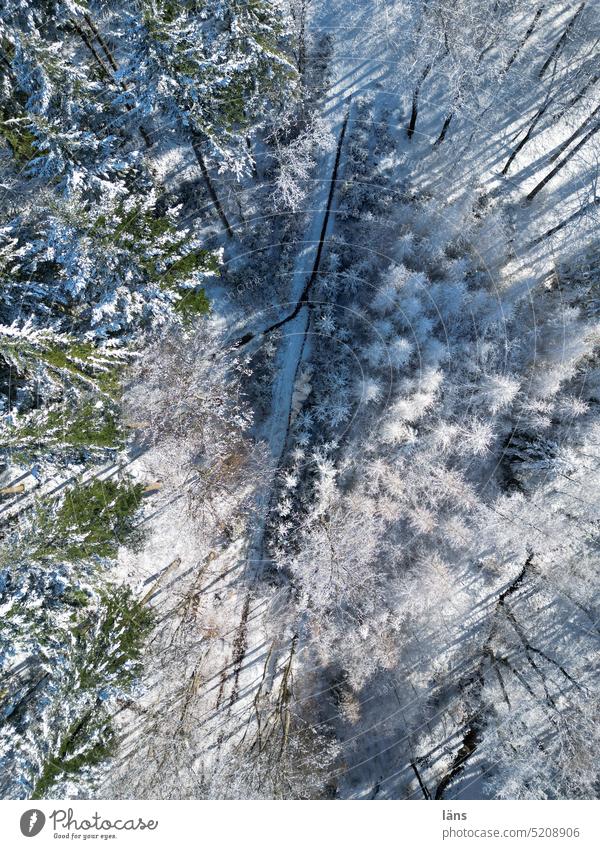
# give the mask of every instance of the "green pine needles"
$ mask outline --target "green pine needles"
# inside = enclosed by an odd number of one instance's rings
[[[0,692],[0,711],[5,719],[0,729],[0,748],[9,752],[6,768],[28,775],[27,784],[32,798],[46,798],[61,783],[77,776],[79,781],[90,779],[91,769],[113,753],[117,738],[112,721],[115,699],[127,698],[141,671],[143,644],[153,624],[152,612],[139,601],[127,585],[118,585],[107,579],[107,570],[120,544],[139,545],[143,539],[137,527],[143,487],[130,481],[95,480],[70,489],[59,502],[42,501],[24,529],[14,531],[0,558],[0,604],[4,612],[0,628],[0,661],[9,669],[14,651],[25,659],[22,673],[5,677],[6,684]],[[34,739],[26,730],[37,728],[42,721],[46,729],[42,739]]]
[[[47,507],[40,511],[36,525],[44,541],[36,551],[37,557],[59,556],[71,560],[93,557],[114,557],[120,545],[139,546],[144,539],[136,528],[136,515],[141,505],[143,485],[95,479],[91,483],[78,486],[67,492],[57,511]]]
[[[78,620],[72,631],[75,643],[74,656],[76,662],[72,669],[74,695],[80,706],[76,716],[60,734],[54,746],[36,770],[31,796],[34,799],[46,798],[58,782],[75,778],[101,763],[115,752],[118,741],[111,716],[105,705],[109,691],[125,693],[141,671],[141,655],[144,642],[153,624],[153,614],[135,599],[128,588],[109,585],[102,593],[99,607]]]

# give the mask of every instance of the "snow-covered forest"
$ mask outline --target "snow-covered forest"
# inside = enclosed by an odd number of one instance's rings
[[[13,0],[0,7],[0,793],[3,799],[560,799],[600,797],[600,571],[598,497],[600,482],[600,288],[598,220],[600,209],[600,15],[595,0]]]

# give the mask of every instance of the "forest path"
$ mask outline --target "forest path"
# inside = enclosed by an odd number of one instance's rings
[[[383,58],[390,44],[375,21],[370,3],[360,0],[350,4],[333,0],[314,10],[310,27],[314,35],[329,33],[333,36],[332,53],[329,68],[331,83],[323,99],[320,118],[326,122],[331,136],[337,143],[320,154],[314,172],[314,187],[306,199],[305,208],[312,212],[307,229],[299,243],[292,272],[288,300],[281,305],[282,316],[258,334],[249,333],[238,341],[241,346],[259,341],[274,330],[284,329],[276,357],[276,375],[272,391],[269,413],[257,429],[257,437],[267,443],[273,464],[273,471],[260,496],[258,517],[249,541],[247,565],[239,587],[248,586],[246,593],[240,593],[236,607],[236,618],[239,623],[231,653],[234,669],[220,703],[227,701],[229,716],[251,716],[254,697],[264,675],[265,646],[270,642],[272,626],[267,619],[288,589],[279,589],[262,608],[264,615],[248,620],[247,611],[261,604],[262,591],[260,584],[268,560],[265,556],[265,532],[277,483],[277,474],[285,458],[291,419],[301,366],[310,357],[311,311],[311,291],[320,271],[326,240],[335,229],[336,191],[344,175],[346,131],[353,120],[352,100],[362,94],[377,95],[383,100],[388,100],[389,92],[383,82],[393,66]],[[291,641],[295,660],[302,651],[297,634],[281,632],[272,646],[270,684],[274,691],[281,685],[277,681],[291,666],[288,656]]]
[[[256,435],[267,442],[275,467],[279,467],[285,451],[296,385],[301,363],[310,354],[306,342],[310,327],[310,291],[319,273],[324,243],[335,227],[335,192],[344,170],[344,140],[348,124],[352,123],[351,104],[355,96],[385,89],[384,83],[392,67],[385,57],[390,44],[380,26],[376,25],[371,3],[359,0],[350,3],[332,0],[312,10],[313,16],[309,25],[313,34],[331,34],[333,41],[329,72],[332,81],[323,98],[321,117],[327,124],[332,137],[338,141],[336,146],[321,153],[315,168],[314,188],[306,200],[306,208],[314,210],[307,230],[299,244],[292,273],[289,297],[282,310],[284,314],[262,332],[261,337],[281,327],[285,327],[276,362],[276,377],[272,393],[270,412]],[[262,562],[264,527],[260,526],[250,547],[251,556]],[[240,340],[241,345],[249,342],[255,337],[250,334]],[[263,502],[263,512],[268,512],[269,493],[267,502]]]
[[[245,595],[239,597],[237,617],[239,621],[231,651],[233,670],[228,679],[230,683],[228,698],[229,709],[243,710],[243,700],[253,698],[256,687],[256,674],[255,663],[247,663],[247,674],[243,674],[248,655],[253,655],[258,662],[262,662],[266,631],[259,619],[253,627],[248,620],[248,613],[254,601],[255,588],[263,573],[264,565],[267,561],[264,550],[265,524],[270,514],[277,473],[286,449],[294,398],[294,392],[311,322],[311,289],[319,273],[325,240],[328,232],[350,107],[349,103],[342,121],[329,180],[319,180],[319,192],[328,192],[324,208],[318,207],[311,223],[311,233],[316,228],[319,234],[317,242],[303,247],[298,267],[293,277],[294,281],[305,281],[293,310],[262,332],[261,337],[289,323],[279,354],[280,364],[273,390],[271,418],[266,425],[265,434],[273,460],[273,476],[259,497],[261,502],[256,524],[251,537],[244,583],[249,585]],[[273,684],[277,675],[278,653],[272,657]],[[215,707],[219,708],[226,688],[224,679]],[[253,334],[241,341],[242,346],[253,339]],[[305,266],[312,261],[312,268],[307,276]],[[295,634],[292,638],[294,645],[297,639]]]

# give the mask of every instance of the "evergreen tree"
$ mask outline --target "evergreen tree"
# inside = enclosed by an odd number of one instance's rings
[[[129,32],[131,61],[124,73],[132,82],[142,114],[155,116],[161,124],[173,129],[187,129],[222,169],[242,173],[251,165],[245,134],[264,126],[274,108],[282,108],[295,92],[296,72],[288,54],[285,20],[280,3],[275,0],[227,0],[210,9],[210,14],[196,1],[176,2],[169,0],[142,0],[140,18],[132,18]]]
[[[0,606],[3,614],[0,629],[0,663],[3,685],[0,695],[0,708],[3,719],[0,734],[1,785],[3,798],[43,797],[62,794],[54,785],[77,775],[79,781],[85,781],[94,765],[111,753],[115,740],[110,717],[116,700],[125,697],[139,669],[140,650],[152,618],[126,587],[118,587],[106,581],[106,571],[119,543],[131,543],[136,536],[135,517],[141,501],[141,487],[107,481],[95,481],[69,491],[59,502],[42,502],[23,526],[10,532],[10,546],[0,551]]]

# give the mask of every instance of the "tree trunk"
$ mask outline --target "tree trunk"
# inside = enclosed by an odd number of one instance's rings
[[[100,32],[88,14],[84,14],[84,18],[90,30],[100,45],[106,57],[114,71],[119,72],[118,64]],[[140,125],[138,129],[147,147],[150,148],[153,143],[144,127]],[[119,84],[123,91],[127,90],[126,84],[122,81],[114,80],[115,84]],[[126,104],[127,111],[132,111],[133,107]]]
[[[547,99],[534,118],[526,135],[518,145],[513,153],[509,158],[502,171],[502,174],[506,174],[511,164],[516,156],[523,148],[531,138],[532,133],[540,119],[548,108],[549,102],[549,94]],[[563,117],[567,112],[571,108],[584,97],[586,93],[600,78],[600,74],[596,74],[588,80],[580,90],[555,117],[557,120]]]
[[[431,800],[431,795],[428,789],[424,783],[414,759],[410,760],[410,765],[416,777],[423,795],[426,800]]]
[[[201,140],[198,134],[193,133],[192,138],[192,146],[210,196],[217,212],[229,237],[233,238],[234,234],[213,185],[208,172],[201,149]]]
[[[539,79],[542,79],[548,67],[554,58],[558,58],[568,37],[569,33],[586,6],[586,0],[583,1],[565,28],[560,38],[547,58],[539,72]]]
[[[100,45],[105,55],[114,71],[118,71],[118,65],[111,52],[98,29],[88,14],[84,14],[84,18],[89,28]]]
[[[419,90],[417,86],[413,94],[411,115],[409,125],[407,131],[407,137],[411,140],[414,133],[417,118],[418,114],[418,94]]]
[[[304,77],[306,62],[306,0],[301,0],[297,13],[292,12],[298,27],[297,69],[301,78]]]
[[[437,785],[435,793],[435,800],[439,800],[443,798],[443,794],[452,782],[463,770],[465,764],[477,749],[481,739],[480,718],[478,715],[474,715],[468,722],[463,737],[462,744],[448,770]]]
[[[74,29],[80,37],[94,58],[104,78],[109,82],[125,91],[126,91],[125,83],[117,81],[98,53],[88,35],[77,23],[74,19],[70,18],[69,20]],[[152,142],[148,134],[144,128],[140,126],[138,130],[148,148],[152,146]],[[129,104],[125,104],[126,111],[132,111],[133,107]]]
[[[409,125],[407,131],[407,137],[411,140],[415,130],[418,114],[418,100],[421,86],[427,77],[432,67],[430,62],[423,71],[420,79],[416,86],[413,94],[411,115]]]
[[[525,135],[515,148],[511,155],[510,155],[501,172],[504,176],[507,173],[510,166],[518,154],[525,146],[531,138],[533,131],[547,110],[550,103],[550,91],[549,91],[544,102],[534,117]]]
[[[541,5],[537,10],[533,19],[533,20],[524,37],[511,56],[503,71],[503,75],[507,73],[523,48],[533,33],[537,23],[544,9],[544,5]]]
[[[542,241],[558,232],[578,218],[589,212],[596,207],[600,205],[600,196],[588,204],[567,217],[564,221],[550,229],[540,236],[533,240],[530,244],[531,247],[541,243]]]
[[[116,83],[112,75],[102,59],[96,50],[89,37],[74,19],[70,18],[69,20],[74,29],[80,37],[94,58],[101,72],[102,76],[110,82]]]
[[[600,105],[598,105],[592,114],[587,118],[585,122],[578,127],[571,135],[570,137],[561,144],[555,153],[551,156],[550,161],[555,161],[585,129],[600,112]]]
[[[249,135],[246,135],[245,138],[246,146],[251,158],[252,162],[252,174],[255,179],[258,179],[259,175],[258,170],[256,158],[254,155],[252,141]]]
[[[575,96],[569,101],[564,109],[559,116],[560,117],[575,105],[584,97],[588,90],[596,84],[600,78],[600,74],[596,73],[589,79]]]
[[[448,129],[453,118],[454,112],[450,112],[446,117],[443,124],[441,131],[438,137],[434,143],[434,146],[441,144],[444,140]]]
[[[445,119],[440,133],[433,146],[435,147],[443,142],[446,136],[447,131],[454,116],[455,112],[455,108],[460,95],[460,91],[458,91],[453,98],[453,105],[451,109],[448,113]],[[489,51],[495,45],[495,41],[491,41],[479,54],[475,67],[476,72],[479,68],[482,61]],[[450,51],[446,41],[446,53]]]
[[[526,200],[531,201],[553,178],[572,158],[600,129],[600,124],[597,125],[591,129],[569,153],[565,156],[563,160],[556,165],[528,194]]]

